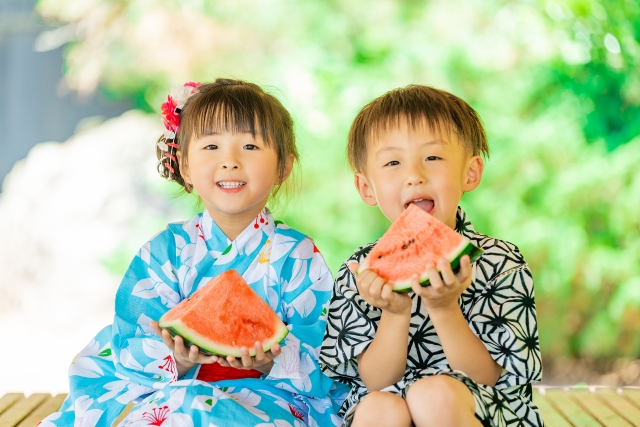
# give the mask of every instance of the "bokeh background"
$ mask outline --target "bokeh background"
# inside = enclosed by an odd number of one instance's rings
[[[113,298],[121,276],[138,248],[169,221],[186,219],[199,210],[197,202],[155,174],[154,142],[162,131],[158,107],[171,87],[187,81],[210,81],[220,76],[253,80],[278,97],[293,114],[302,157],[298,175],[298,190],[276,210],[276,216],[312,236],[334,272],[353,249],[380,236],[389,224],[376,209],[363,205],[354,189],[344,150],[349,123],[363,104],[393,88],[417,82],[448,90],[468,101],[484,119],[492,151],[481,187],[461,201],[477,230],[518,244],[534,274],[540,336],[547,384],[640,385],[640,33],[640,6],[637,0],[215,0],[0,0],[0,231],[0,391],[67,391],[66,365],[100,327],[111,322]]]

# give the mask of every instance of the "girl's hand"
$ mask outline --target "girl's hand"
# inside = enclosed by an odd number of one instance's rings
[[[430,314],[441,309],[445,310],[459,308],[458,302],[460,295],[471,285],[471,267],[469,257],[466,255],[461,258],[459,272],[454,274],[448,261],[443,258],[438,261],[438,270],[432,265],[427,267],[427,272],[430,282],[430,286],[423,287],[416,282],[412,282],[412,288],[415,293],[421,297]]]
[[[271,369],[273,365],[273,359],[281,353],[281,348],[279,344],[274,344],[270,350],[266,352],[263,351],[262,345],[260,342],[256,342],[254,346],[256,354],[253,358],[249,354],[249,349],[245,347],[241,348],[241,358],[236,358],[230,355],[226,359],[221,357],[218,359],[218,363],[223,366],[232,367],[239,369],[255,369],[267,374]]]
[[[163,341],[173,352],[175,358],[178,371],[178,376],[181,377],[197,364],[215,363],[219,360],[219,356],[207,356],[200,352],[198,347],[194,345],[188,347],[186,346],[182,337],[178,336],[173,337],[168,331],[160,328],[158,322],[152,321],[150,325],[154,332],[161,337]]]
[[[367,303],[384,311],[394,314],[410,314],[412,302],[408,295],[399,293],[393,291],[393,283],[385,281],[372,270],[366,269],[358,274],[356,274],[359,264],[354,262],[348,265],[350,270],[355,275],[357,288],[360,295]],[[417,279],[412,280],[417,283]]]

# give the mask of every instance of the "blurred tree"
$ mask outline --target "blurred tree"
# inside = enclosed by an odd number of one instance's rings
[[[445,0],[316,1],[185,0],[39,0],[38,7],[43,17],[70,26],[76,36],[67,49],[67,82],[82,93],[101,85],[116,95],[133,97],[140,108],[155,112],[170,86],[189,80],[211,80],[218,76],[241,77],[270,88],[294,114],[302,155],[302,191],[279,212],[287,222],[313,236],[334,272],[355,247],[378,238],[389,224],[376,209],[364,205],[353,188],[343,152],[350,122],[362,105],[392,88],[418,82],[446,89],[469,101],[485,120],[493,153],[482,188],[465,196],[462,203],[479,231],[515,242],[529,261],[535,275],[542,348],[546,358],[587,355],[597,357],[636,356],[640,354],[640,238],[640,181],[634,167],[640,159],[640,10],[636,0],[479,1]]]

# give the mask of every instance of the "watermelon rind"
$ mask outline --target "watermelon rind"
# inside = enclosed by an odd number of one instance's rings
[[[196,345],[201,353],[206,355],[227,356],[241,357],[240,347],[229,346],[218,343],[208,342],[208,339],[193,333],[185,332],[180,330],[180,322],[176,322],[173,326],[163,325],[161,323],[160,327],[167,330],[174,338],[177,334],[182,337],[186,346]],[[275,344],[280,342],[288,335],[289,331],[286,325],[282,324],[276,331],[272,337],[262,342],[264,352],[269,351]],[[249,348],[249,354],[252,358],[257,354],[254,347]]]
[[[452,251],[449,255],[444,258],[450,260],[450,264],[453,272],[456,273],[460,270],[460,260],[464,255],[468,255],[470,258],[470,262],[472,263],[482,256],[483,250],[477,247],[467,240],[465,238],[457,248]],[[412,291],[411,284],[411,277],[406,280],[395,280],[393,290],[397,292],[408,292]],[[430,285],[430,280],[425,270],[425,272],[419,276],[421,286],[425,287]]]

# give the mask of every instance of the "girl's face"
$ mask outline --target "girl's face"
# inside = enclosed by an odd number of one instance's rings
[[[252,221],[265,206],[273,187],[280,183],[278,175],[278,158],[274,149],[266,146],[265,142],[260,135],[253,137],[251,133],[231,133],[225,132],[215,133],[190,141],[186,160],[178,153],[183,178],[194,187],[212,218],[232,240],[238,235],[234,232],[228,233],[224,226],[242,230]]]

